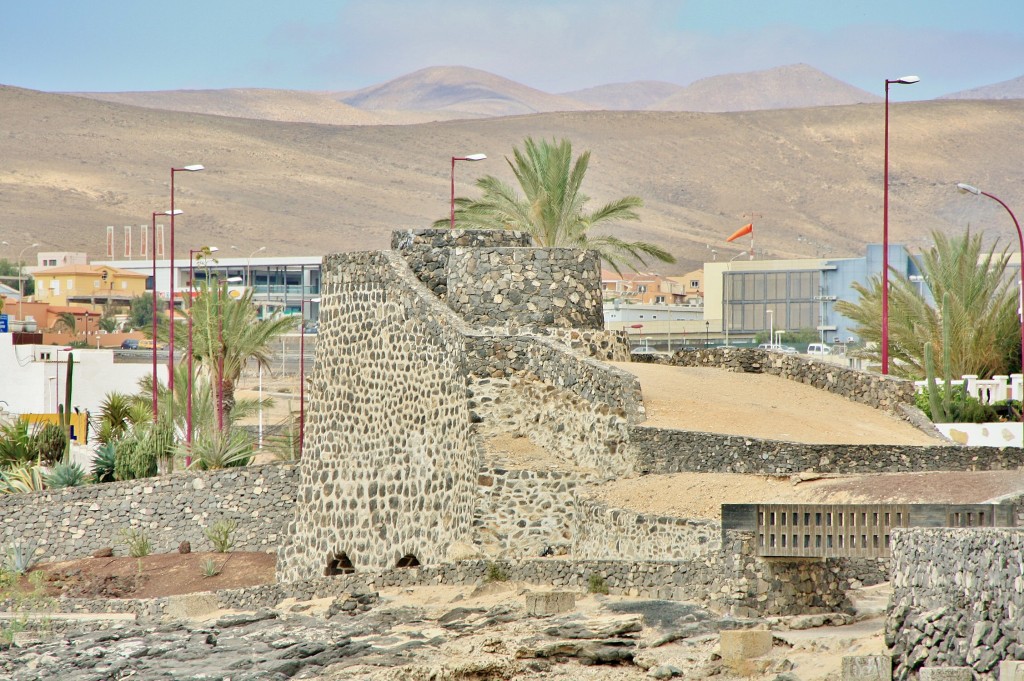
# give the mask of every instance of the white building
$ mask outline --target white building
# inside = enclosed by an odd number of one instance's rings
[[[99,349],[72,349],[62,346],[30,345],[14,345],[12,333],[0,333],[0,409],[18,414],[41,413],[56,413],[58,405],[64,404],[65,386],[69,353],[73,356],[74,365],[71,407],[96,414],[107,393],[115,391],[132,394],[138,391],[139,380],[153,371],[150,362],[115,362],[114,351]],[[160,381],[167,381],[167,361],[159,361],[157,370]]]

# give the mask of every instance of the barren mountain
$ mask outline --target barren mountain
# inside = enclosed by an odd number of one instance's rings
[[[594,109],[613,110],[646,110],[658,103],[684,90],[682,86],[660,81],[635,81],[633,82],[609,84],[570,92],[562,93],[563,96],[582,102]]]
[[[365,125],[406,124],[451,119],[458,116],[441,112],[369,111],[350,106],[325,93],[267,89],[223,89],[219,90],[191,90],[91,93],[68,93],[78,96],[154,109],[263,120],[330,124],[335,125]]]
[[[484,71],[463,67],[429,67],[376,86],[341,95],[343,102],[359,108],[370,110],[435,111],[457,112],[469,116],[503,116],[555,111],[570,111],[586,109],[586,105],[562,96],[549,94]]]
[[[988,99],[992,100],[1003,99],[1024,99],[1024,75],[1013,79],[989,85],[944,95],[939,99]]]
[[[716,76],[699,80],[651,107],[653,110],[719,112],[843,105],[878,102],[880,97],[849,85],[805,64],[798,64],[760,71]]]
[[[275,122],[147,109],[77,97],[0,86],[0,133],[5,163],[0,175],[0,238],[12,245],[0,248],[0,258],[11,258],[34,241],[46,249],[75,249],[102,256],[106,226],[149,224],[151,212],[169,208],[169,167],[202,162],[207,171],[177,177],[175,206],[186,212],[176,223],[178,256],[201,245],[266,247],[268,255],[312,254],[386,247],[393,229],[423,227],[448,214],[450,156],[483,151],[489,160],[456,168],[457,195],[473,195],[472,180],[486,173],[513,180],[504,158],[527,136],[571,139],[577,152],[588,149],[593,153],[585,187],[595,205],[630,193],[643,197],[642,222],[616,227],[617,235],[659,242],[682,261],[665,273],[684,272],[709,258],[713,247],[724,257],[736,253],[723,240],[755,212],[759,257],[807,256],[825,252],[837,256],[862,256],[864,243],[881,239],[883,113],[879,104],[721,114],[646,112],[567,112],[398,126],[338,126]],[[999,204],[952,191],[956,181],[970,182],[996,194],[1012,206],[1024,206],[1024,172],[1016,153],[1024,143],[1024,101],[970,101],[901,102],[891,109],[890,233],[894,242],[927,245],[929,230],[962,231],[968,224],[1008,243],[1012,227]]]

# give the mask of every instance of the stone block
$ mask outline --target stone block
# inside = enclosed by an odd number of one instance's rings
[[[217,612],[219,607],[216,595],[209,592],[169,597],[165,609],[165,616],[172,619],[201,619],[208,617]]]
[[[526,613],[531,616],[541,616],[557,614],[571,611],[575,606],[576,593],[569,591],[549,591],[545,592],[528,592],[525,597]]]
[[[720,632],[720,647],[723,660],[731,662],[759,657],[770,653],[772,648],[773,636],[772,632],[768,630],[729,630]]]
[[[974,673],[971,667],[923,667],[919,669],[918,681],[974,681]]]
[[[998,681],[1024,681],[1024,662],[1016,660],[1005,660],[999,663],[998,674]]]
[[[841,681],[892,681],[892,658],[887,655],[862,655],[860,656],[844,656],[842,660],[841,675]]]

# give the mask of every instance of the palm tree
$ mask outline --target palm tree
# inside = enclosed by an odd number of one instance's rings
[[[1019,369],[1020,331],[1017,315],[1017,290],[1012,278],[1007,277],[1008,252],[996,253],[994,245],[988,253],[982,251],[982,235],[968,232],[964,235],[949,237],[933,231],[934,246],[915,260],[933,300],[941,302],[945,293],[949,293],[949,309],[951,368],[953,376],[972,374],[983,376],[1006,374]],[[893,374],[919,379],[924,377],[924,344],[931,341],[936,356],[942,357],[943,321],[941,311],[927,300],[916,283],[897,273],[891,272],[889,329],[891,368]],[[860,296],[859,302],[838,301],[834,309],[856,322],[855,330],[864,340],[878,344],[881,339],[881,277],[873,277],[868,286],[853,285]],[[868,352],[870,357],[880,358],[880,347]]]
[[[589,164],[590,152],[585,150],[573,163],[571,142],[567,140],[537,142],[528,137],[523,144],[524,150],[513,148],[514,160],[506,159],[523,193],[519,195],[515,188],[492,176],[481,177],[476,183],[483,193],[480,199],[457,198],[455,217],[459,227],[473,229],[503,229],[524,231],[531,234],[535,243],[542,247],[570,247],[596,250],[616,272],[623,265],[644,264],[646,256],[668,263],[676,261],[672,255],[657,245],[640,241],[626,241],[610,235],[595,236],[590,231],[593,227],[620,221],[637,221],[641,218],[635,210],[643,205],[638,196],[627,196],[611,202],[590,213],[584,209],[589,197],[582,193],[581,186]],[[435,221],[434,228],[448,227],[449,219]]]
[[[215,387],[220,378],[222,409],[229,416],[235,405],[234,391],[236,382],[250,359],[269,370],[269,346],[275,339],[294,328],[294,320],[281,316],[261,320],[252,299],[252,289],[247,290],[237,298],[229,297],[227,283],[211,288],[203,284],[189,312],[193,317],[193,356]],[[185,338],[187,331],[182,324],[179,337]]]
[[[58,314],[55,326],[60,325],[64,326],[68,332],[75,333],[76,329],[76,320],[75,316],[72,312],[66,311]]]

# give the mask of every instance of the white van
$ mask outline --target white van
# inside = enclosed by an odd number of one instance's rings
[[[816,343],[808,344],[807,354],[812,355],[817,355],[821,356],[830,355],[831,351],[830,347],[824,344]]]

